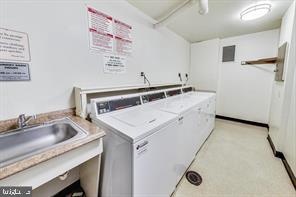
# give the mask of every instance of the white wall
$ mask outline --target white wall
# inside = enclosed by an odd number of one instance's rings
[[[242,66],[240,61],[253,60],[264,58],[276,57],[278,48],[279,29],[222,39],[215,39],[198,43],[191,44],[190,82],[199,90],[213,91],[217,91],[217,114],[219,115],[264,123],[268,123],[269,115],[269,110],[274,72],[275,65]],[[222,56],[223,46],[236,45],[236,53],[234,62],[230,62],[222,63]]]
[[[283,28],[291,30],[291,35],[292,37],[290,43],[289,41],[289,46],[288,53],[286,61],[286,73],[285,77],[283,94],[282,99],[283,101],[281,106],[280,121],[280,126],[277,131],[278,136],[274,135],[274,130],[271,130],[271,135],[273,140],[276,140],[276,146],[277,150],[283,152],[294,174],[296,174],[296,24],[295,13],[294,16],[286,21],[290,21],[287,23],[283,23],[291,26],[283,26]],[[290,37],[283,33],[284,37]],[[295,12],[295,3],[294,5],[294,14]],[[281,31],[285,33],[285,30]],[[273,138],[278,137],[275,139]]]
[[[282,143],[282,147],[281,151],[284,153],[285,157],[289,164],[294,174],[296,174],[296,120],[296,73],[295,71],[294,78],[294,84],[292,88],[291,102],[289,106],[290,109],[288,113],[287,111],[288,117],[288,118],[286,122],[286,128],[284,138]]]
[[[264,123],[268,122],[269,113],[270,97],[272,89],[272,82],[274,78],[274,65],[250,65],[242,66],[241,61],[261,59],[262,58],[277,57],[277,51],[279,31],[277,29],[268,31],[222,39],[220,43],[219,68],[217,99],[217,114],[219,115],[257,122]],[[236,50],[235,61],[222,63],[222,47],[236,44]]]
[[[31,47],[31,60],[30,64],[32,80],[28,82],[0,82],[0,120],[13,118],[22,113],[32,114],[74,107],[73,86],[109,86],[136,85],[144,83],[139,72],[144,71],[152,83],[175,83],[180,82],[177,73],[187,73],[189,68],[190,46],[187,41],[165,28],[155,30],[152,25],[153,20],[143,14],[124,0],[108,1],[87,1],[87,3],[95,8],[127,23],[133,27],[133,53],[127,62],[128,68],[126,74],[103,74],[102,55],[90,52],[88,45],[87,17],[86,6],[83,1],[44,1],[0,1],[0,9],[1,27],[21,31],[28,33]]]
[[[289,74],[289,78],[293,78],[293,72],[295,65],[288,63],[290,51],[292,36],[293,23],[295,22],[295,0],[285,14],[283,18],[280,33],[280,39],[279,46],[286,42],[288,43],[287,51],[286,55],[285,68],[284,82],[273,82],[272,96],[271,97],[270,117],[269,121],[270,131],[269,133],[277,150],[280,151],[283,149],[281,144],[284,137],[284,130],[285,125],[284,120],[288,118],[286,118],[287,111],[283,110],[290,104],[286,100],[286,104],[284,104],[285,91],[286,81]],[[294,56],[295,59],[295,53]]]
[[[218,68],[219,56],[219,47],[220,39],[212,39],[214,40],[210,40],[191,44],[191,51],[190,74],[190,84],[194,85],[196,89],[200,90],[213,91],[217,91]]]

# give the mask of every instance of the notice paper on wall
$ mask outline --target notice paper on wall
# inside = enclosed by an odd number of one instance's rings
[[[114,19],[114,50],[119,54],[126,55],[130,55],[132,50],[132,44],[131,33],[132,27],[118,20]]]
[[[17,31],[0,28],[0,60],[8,61],[12,61],[29,62],[30,60],[30,52],[28,35],[25,33]]]
[[[125,73],[126,71],[126,58],[124,56],[112,55],[106,54],[102,57],[104,57],[104,72],[107,73]]]
[[[30,77],[29,64],[25,63],[21,63],[5,62],[0,62],[0,81],[29,81],[30,79]]]
[[[90,48],[94,50],[98,51],[102,53],[110,53],[122,55],[127,56],[131,55],[132,51],[132,40],[131,36],[132,28],[131,26],[119,20],[113,18],[113,17],[103,13],[91,7],[87,7],[88,14],[89,34]]]
[[[98,50],[102,52],[113,52],[113,18],[110,16],[96,10],[92,8],[88,7],[89,30],[90,36],[90,48],[93,49]]]

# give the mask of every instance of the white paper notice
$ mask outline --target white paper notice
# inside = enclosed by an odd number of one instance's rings
[[[104,55],[104,72],[107,73],[125,73],[126,71],[126,58],[122,56],[112,55]]]
[[[113,32],[112,34],[113,28],[113,21],[112,17],[107,15],[92,8],[88,7],[89,26],[90,42],[90,48],[93,49],[98,50],[102,52],[107,52],[112,53],[113,51]]]
[[[132,42],[128,40],[123,39],[118,37],[115,37],[115,41],[114,46],[117,53],[119,54],[128,56],[131,55],[132,47]]]
[[[124,55],[131,55],[132,51],[132,44],[131,33],[132,27],[118,20],[114,19],[114,49],[116,53]]]
[[[22,61],[29,62],[30,60],[30,55],[29,42],[28,35],[25,33],[6,29],[0,28],[0,60],[19,61],[24,62]]]
[[[119,20],[115,19],[108,15],[96,10],[96,9],[87,6],[89,23],[90,44],[90,48],[99,51],[103,53],[109,53],[127,56],[131,55],[132,51],[132,40],[131,36],[132,28],[131,26]]]

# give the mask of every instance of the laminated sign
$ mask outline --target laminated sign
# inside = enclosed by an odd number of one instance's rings
[[[30,55],[29,44],[28,35],[25,33],[12,30],[4,29],[5,28],[0,28],[0,60],[2,60],[28,62],[30,61]]]
[[[29,81],[30,79],[29,64],[25,63],[20,63],[4,62],[0,62],[0,81]]]
[[[122,56],[112,55],[104,55],[104,72],[107,73],[124,73],[126,70],[126,58]]]
[[[132,49],[132,40],[131,36],[132,28],[131,26],[125,23],[95,9],[87,6],[88,16],[89,30],[89,34],[90,48],[98,51],[104,53],[112,53],[127,56],[131,55]]]

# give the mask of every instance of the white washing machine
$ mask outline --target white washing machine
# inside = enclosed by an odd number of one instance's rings
[[[177,162],[175,165],[175,170],[177,178],[176,183],[178,182],[185,172],[188,167],[195,157],[196,153],[201,145],[201,130],[202,126],[201,117],[201,105],[203,98],[199,100],[195,98],[186,98],[185,100],[181,94],[181,88],[166,91],[166,93],[162,92],[154,92],[142,95],[142,99],[143,103],[149,107],[174,114],[178,116],[177,139],[177,153],[176,151]],[[160,101],[155,101],[163,97],[166,94],[168,98]]]
[[[175,154],[177,150],[176,142],[178,129],[178,116],[174,114],[161,111],[147,106],[141,105],[141,97],[138,94],[121,97],[112,97],[100,99],[93,99],[91,102],[92,116],[92,121],[99,126],[105,129],[106,133],[104,140],[104,151],[102,161],[100,195],[104,197],[118,196],[122,197],[153,196],[160,196],[169,197],[175,188],[176,182],[175,164],[177,163]]]
[[[203,122],[202,127],[203,125],[202,132],[203,130],[202,139],[202,143],[206,140],[211,133],[215,127],[216,106],[216,93],[208,92],[193,91],[192,87],[186,87],[188,88],[183,88],[183,95],[184,99],[195,99],[199,100],[203,97],[203,101],[201,107],[202,119],[201,121]]]

